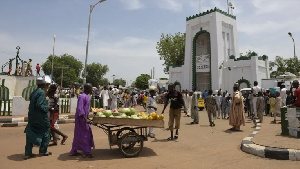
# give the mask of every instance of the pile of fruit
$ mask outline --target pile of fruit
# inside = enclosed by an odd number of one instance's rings
[[[162,120],[164,119],[164,115],[157,115],[155,112],[148,114],[144,112],[136,114],[135,114],[136,112],[134,108],[124,108],[120,111],[122,112],[118,112],[118,110],[105,110],[101,108],[100,109],[96,108],[92,108],[92,110],[95,114],[95,116],[100,117],[120,118],[130,118],[135,119],[152,120]]]

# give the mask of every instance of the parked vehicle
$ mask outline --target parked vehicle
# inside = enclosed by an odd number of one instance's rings
[[[204,98],[202,92],[201,91],[197,91],[198,106],[198,107],[200,111],[204,110],[205,106]]]

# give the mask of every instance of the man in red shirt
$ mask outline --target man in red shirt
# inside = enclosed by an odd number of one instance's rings
[[[300,107],[300,94],[299,81],[298,80],[294,80],[292,84],[292,87],[296,89],[294,92],[294,96],[296,99],[295,103],[291,106]]]
[[[38,63],[36,67],[37,75],[38,76],[40,76],[40,65]]]

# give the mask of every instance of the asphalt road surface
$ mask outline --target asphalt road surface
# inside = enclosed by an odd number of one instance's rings
[[[24,127],[0,128],[0,144],[1,148],[0,159],[0,168],[3,169],[29,169],[41,168],[45,169],[49,168],[54,169],[83,169],[87,168],[100,169],[112,168],[133,169],[161,169],[166,168],[177,169],[188,169],[192,168],[199,169],[281,169],[300,169],[300,162],[294,161],[285,161],[266,159],[247,154],[240,150],[240,144],[243,138],[247,136],[253,132],[253,126],[250,122],[241,128],[243,132],[231,132],[226,129],[229,129],[228,120],[216,119],[216,127],[209,127],[208,119],[206,111],[200,111],[200,124],[196,125],[188,125],[192,120],[182,113],[181,123],[181,127],[178,140],[174,141],[166,141],[170,134],[170,132],[163,129],[155,129],[156,139],[149,138],[144,144],[144,148],[137,158],[124,158],[116,145],[110,150],[107,135],[100,129],[94,126],[92,128],[96,149],[91,151],[95,157],[90,159],[79,156],[74,157],[68,156],[72,145],[74,127],[73,123],[60,125],[60,129],[69,136],[65,145],[58,145],[48,149],[54,155],[46,157],[38,157],[27,160],[23,160],[24,154],[25,140]],[[167,127],[168,117],[168,110],[166,110],[165,117],[165,127]],[[33,147],[33,153],[38,153],[38,147]],[[159,105],[158,112],[162,111],[162,105]],[[141,107],[136,108],[141,111]]]

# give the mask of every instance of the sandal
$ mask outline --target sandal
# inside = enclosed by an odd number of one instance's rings
[[[174,138],[175,140],[178,139],[178,135],[175,135]]]
[[[64,145],[65,141],[67,140],[68,136],[67,136],[63,137],[63,138],[61,142],[61,145]]]
[[[40,155],[44,156],[48,156],[52,155],[52,152],[48,152],[48,151],[45,153],[40,153]]]
[[[54,142],[48,145],[49,146],[57,146],[57,142]]]
[[[81,153],[77,153],[73,154],[69,154],[69,156],[79,156],[80,154]]]
[[[93,158],[93,156],[94,155],[90,154],[83,155],[85,154],[81,155],[84,157],[82,158]]]
[[[26,156],[22,159],[26,160],[31,158],[35,158],[37,156],[35,154],[31,154],[33,155]]]
[[[170,137],[166,140],[170,141],[173,140],[173,137]]]

